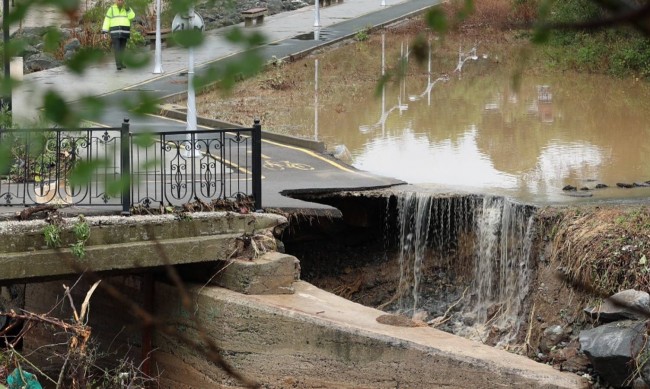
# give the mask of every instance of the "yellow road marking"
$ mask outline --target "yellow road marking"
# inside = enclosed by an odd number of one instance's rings
[[[294,146],[287,145],[267,140],[263,140],[263,142],[269,143],[277,146],[291,149],[302,152],[322,161],[327,163],[339,169],[349,173],[359,174],[364,175],[359,172],[352,170],[339,164],[336,162],[326,158],[310,150]]]
[[[302,152],[312,157],[320,160],[331,165],[336,168],[346,172],[363,176],[367,176],[368,175],[348,168],[336,162],[322,156],[310,150],[299,147],[284,144],[262,139],[262,143],[263,142],[277,146],[286,148]],[[156,117],[181,123],[184,123],[184,121],[159,115],[148,114],[148,116]],[[207,129],[211,129],[213,128],[208,126],[202,125],[198,125],[196,126]],[[108,128],[110,126],[100,125],[100,126]]]
[[[262,139],[262,143],[263,142],[277,146],[286,148],[302,152],[309,155],[314,158],[318,159],[327,163],[343,171],[364,176],[368,176],[358,171],[352,170],[348,168],[343,166],[336,162],[326,158],[310,150],[294,146],[292,146]],[[167,120],[171,120],[179,122],[184,122],[178,119],[168,118],[163,116],[150,114],[150,116],[162,118]],[[207,126],[201,125],[197,126],[207,129],[211,129],[212,128]]]

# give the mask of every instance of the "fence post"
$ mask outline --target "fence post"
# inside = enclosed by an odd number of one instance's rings
[[[120,132],[121,165],[122,197],[122,208],[121,215],[126,216],[130,216],[131,197],[130,150],[129,118],[124,118],[124,122],[122,124]]]
[[[255,210],[262,210],[262,198],[261,167],[262,163],[261,152],[261,127],[259,119],[255,119],[254,122],[252,134],[252,146],[253,150],[252,157],[252,187],[255,204]]]

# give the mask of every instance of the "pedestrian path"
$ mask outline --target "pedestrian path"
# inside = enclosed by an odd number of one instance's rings
[[[118,72],[110,58],[104,63],[91,66],[81,75],[75,75],[63,67],[25,75],[23,84],[15,92],[13,98],[14,116],[18,122],[28,123],[39,118],[40,107],[36,102],[41,102],[46,91],[53,90],[61,94],[66,101],[71,103],[85,96],[98,96],[106,100],[108,108],[99,123],[111,127],[118,127],[124,118],[131,116],[122,106],[107,103],[122,100],[134,93],[144,90],[161,99],[167,96],[185,93],[187,86],[188,53],[180,47],[162,48],[162,74],[153,74],[154,63],[152,59],[150,68],[130,69]],[[266,17],[262,25],[245,29],[262,32],[269,43],[259,50],[264,58],[282,58],[301,55],[321,46],[351,37],[363,28],[382,26],[406,17],[420,13],[439,2],[428,0],[348,0],[348,1],[320,9],[319,16],[321,40],[291,39],[297,36],[314,32],[315,8],[311,6]],[[306,170],[295,169],[263,170],[264,207],[295,208],[307,208],[319,206],[282,196],[281,192],[296,190],[351,189],[365,189],[404,184],[399,180],[367,174],[308,150],[265,141],[263,145],[263,154],[275,160],[286,160],[291,157],[292,163],[314,167]],[[200,74],[202,68],[209,64],[226,59],[232,59],[242,54],[241,49],[225,40],[224,35],[231,27],[206,31],[204,45],[194,50],[195,73]],[[160,131],[185,129],[186,125],[181,121],[155,116],[131,119],[131,130],[136,132],[144,128]]]
[[[83,75],[76,75],[70,72],[64,67],[60,67],[30,74],[24,76],[25,83],[15,91],[13,98],[15,107],[14,114],[17,120],[36,120],[38,113],[35,101],[41,101],[44,92],[51,89],[57,91],[68,101],[74,101],[89,95],[97,96],[121,90],[130,86],[138,85],[187,70],[188,64],[188,51],[178,47],[171,47],[162,49],[162,75],[153,74],[154,63],[152,59],[150,67],[124,71],[117,74],[110,55],[104,63],[90,66]],[[348,0],[350,1],[319,9],[321,29],[336,28],[337,24],[355,19],[377,12],[385,13],[386,17],[398,19],[405,15],[394,16],[390,9],[399,5],[406,6],[404,12],[408,13],[417,12],[432,5],[432,1],[416,0],[412,1],[398,0],[385,0],[387,6],[381,6],[381,0]],[[315,11],[313,5],[296,10],[272,15],[266,18],[264,24],[247,30],[258,31],[264,34],[274,50],[281,52],[285,45],[277,45],[281,41],[302,34],[314,32]],[[196,67],[229,57],[241,52],[241,48],[230,43],[224,38],[225,32],[233,26],[205,32],[205,43],[194,51],[194,59]],[[290,51],[297,53],[312,46],[314,42],[303,41],[304,48],[299,46],[300,41],[292,43]],[[318,45],[330,43],[322,40]],[[356,31],[367,26],[362,24]],[[151,57],[155,51],[151,50]],[[243,23],[238,26],[243,28]]]

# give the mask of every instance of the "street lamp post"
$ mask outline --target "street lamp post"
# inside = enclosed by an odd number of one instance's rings
[[[3,13],[2,17],[3,21],[2,23],[3,31],[3,43],[4,45],[3,50],[4,74],[5,82],[9,82],[11,77],[10,72],[9,40],[9,20],[8,16],[10,11],[9,10],[9,0],[3,0]],[[12,112],[12,102],[11,91],[9,91],[8,94],[3,96],[2,101],[2,108],[8,112]]]
[[[314,22],[314,27],[319,27],[321,26],[320,21],[319,6],[320,0],[316,0],[314,1],[315,5]]]
[[[155,64],[153,72],[155,74],[159,74],[164,73],[162,66],[162,59],[161,36],[161,0],[156,0],[156,29],[155,52]]]
[[[194,79],[194,49],[191,45],[188,49],[188,69],[187,114],[186,123],[187,139],[190,149],[185,151],[187,151],[186,156],[199,156],[196,152],[192,139],[193,134],[197,129],[196,104],[195,100]],[[194,6],[191,6],[187,15],[176,14],[172,23],[172,31],[183,30],[195,30],[204,31],[204,23],[202,17],[194,11]]]
[[[187,108],[187,132],[198,130],[197,129],[196,105],[195,100],[195,92],[193,83],[194,75],[194,47],[190,45],[188,53],[188,85]],[[194,11],[194,7],[191,7],[189,13],[189,25],[192,26],[194,21],[195,14]]]

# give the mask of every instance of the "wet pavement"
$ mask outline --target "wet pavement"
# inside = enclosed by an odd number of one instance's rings
[[[96,96],[105,101],[108,108],[97,124],[102,126],[119,127],[124,118],[130,118],[130,128],[134,132],[150,129],[157,131],[172,131],[186,129],[185,121],[159,116],[135,117],[114,102],[130,98],[134,94],[145,91],[161,100],[186,93],[188,60],[187,50],[177,47],[162,49],[162,74],[153,74],[154,61],[151,61],[151,69],[128,69],[118,72],[111,60],[91,66],[81,75],[74,74],[62,67],[25,75],[23,84],[13,93],[13,111],[17,122],[28,123],[37,121],[41,111],[34,102],[41,102],[47,90],[58,91],[70,105],[86,96]],[[263,58],[287,58],[305,55],[313,50],[351,37],[360,30],[387,25],[402,19],[419,14],[438,3],[430,0],[386,1],[384,7],[379,0],[356,0],[320,8],[320,20],[319,40],[304,39],[314,33],[315,15],[314,7],[310,6],[294,11],[267,16],[263,24],[247,29],[262,32],[270,43],[258,49]],[[302,209],[333,209],[328,206],[301,201],[284,196],[280,192],[367,189],[404,184],[403,181],[362,172],[307,147],[299,147],[277,140],[271,141],[263,136],[262,154],[273,160],[288,161],[287,168],[263,169],[263,208]],[[223,37],[231,27],[206,31],[204,44],[194,50],[195,73],[199,76],[209,66],[239,59],[242,54],[241,49],[227,42]]]

